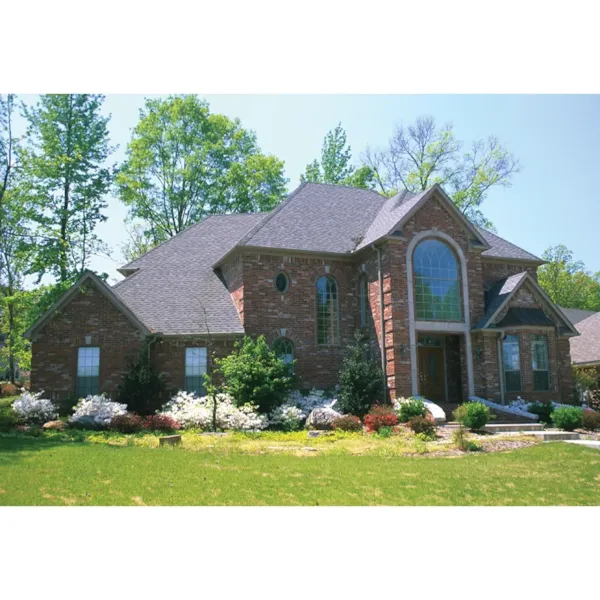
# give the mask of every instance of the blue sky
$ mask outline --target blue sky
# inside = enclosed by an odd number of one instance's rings
[[[377,147],[385,145],[397,124],[407,124],[419,116],[433,115],[440,123],[453,122],[456,136],[467,144],[493,133],[520,159],[522,170],[515,178],[512,188],[492,190],[482,207],[485,214],[495,225],[500,235],[539,256],[549,246],[564,242],[591,271],[600,271],[600,256],[596,250],[599,199],[596,190],[596,177],[600,164],[600,96],[553,95],[206,95],[213,111],[240,118],[244,127],[255,130],[262,150],[284,159],[289,190],[295,189],[305,165],[318,156],[324,135],[339,122],[345,127],[356,162],[366,145]],[[113,115],[109,124],[112,143],[120,146],[110,160],[120,162],[144,101],[144,95],[107,95],[104,110]],[[120,278],[115,269],[123,262],[119,248],[126,236],[124,225],[126,211],[116,198],[109,198],[108,221],[98,228],[98,233],[112,249],[111,258],[94,258],[91,267],[99,271],[106,271],[115,279]],[[22,96],[27,103],[35,101],[36,96]]]

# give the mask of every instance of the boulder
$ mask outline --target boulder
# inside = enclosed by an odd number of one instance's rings
[[[71,426],[78,429],[98,430],[102,430],[102,425],[98,424],[95,419],[94,415],[84,415],[76,418],[72,418],[70,422]]]
[[[309,429],[326,430],[331,429],[334,420],[342,416],[341,414],[331,408],[315,408],[310,414],[306,422]]]
[[[51,421],[47,422],[43,425],[43,429],[50,430],[55,430],[62,431],[66,429],[67,425],[64,421],[56,420],[55,421]]]

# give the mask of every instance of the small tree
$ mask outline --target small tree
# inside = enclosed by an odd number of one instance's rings
[[[283,362],[267,344],[264,336],[260,336],[255,340],[246,336],[241,343],[236,342],[233,352],[227,357],[215,360],[216,365],[224,380],[224,390],[231,394],[236,405],[240,406],[250,403],[256,405],[260,413],[268,413],[282,404],[293,383],[293,379],[290,375],[289,365]]]
[[[349,349],[349,354],[344,360],[340,375],[340,382],[341,390],[338,405],[342,412],[362,417],[367,414],[373,405],[384,401],[384,397],[381,368],[377,362],[369,358],[369,346],[366,336],[360,331],[356,331],[354,342]]]
[[[138,356],[129,360],[126,372],[121,383],[118,388],[119,401],[126,404],[129,410],[144,415],[150,415],[160,408],[163,402],[166,389],[165,374],[155,370],[150,361],[149,345],[147,341],[143,346]]]

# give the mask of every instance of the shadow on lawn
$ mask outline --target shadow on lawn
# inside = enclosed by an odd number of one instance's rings
[[[50,450],[67,445],[81,444],[83,442],[71,440],[49,439],[41,437],[22,435],[0,434],[0,468],[21,460],[28,454],[34,452],[41,452]]]

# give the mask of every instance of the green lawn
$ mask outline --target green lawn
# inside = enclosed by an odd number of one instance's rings
[[[137,446],[120,446],[21,436],[1,436],[0,441],[0,505],[376,505],[596,505],[600,498],[600,454],[597,450],[562,443],[544,444],[504,453],[476,454],[445,458],[328,454],[311,455],[227,453]]]

